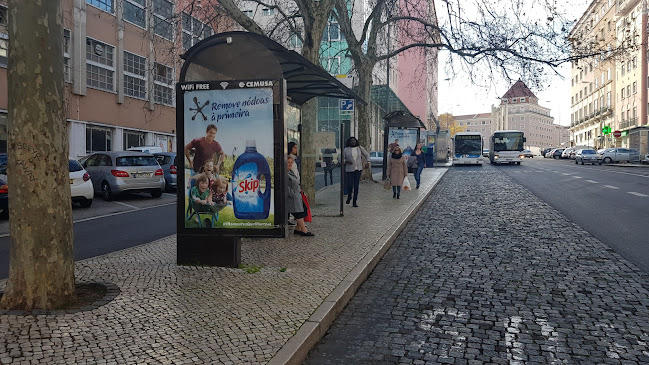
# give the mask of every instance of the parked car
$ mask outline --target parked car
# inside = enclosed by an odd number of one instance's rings
[[[561,148],[557,149],[555,149],[550,152],[550,157],[556,159],[557,159],[561,158],[562,154],[565,149]]]
[[[165,190],[169,191],[173,190],[177,188],[177,168],[175,160],[176,160],[176,153],[172,152],[162,152],[158,153],[153,154],[164,172],[165,184]]]
[[[158,163],[155,157],[151,154],[133,151],[109,152],[96,153],[88,157],[83,165],[90,175],[95,190],[101,193],[103,198],[108,201],[113,200],[116,194],[131,192],[149,192],[153,198],[157,198],[161,196],[165,187],[164,171]]]
[[[482,156],[485,157],[489,157],[489,149],[483,149]]]
[[[8,188],[6,180],[6,176],[2,176],[0,179],[0,219],[8,219],[9,215],[8,198]]]
[[[552,148],[546,148],[541,151],[541,156],[544,157],[545,157],[548,152],[552,150]]]
[[[534,158],[534,154],[529,150],[524,150],[522,153],[525,159],[526,158]]]
[[[630,162],[639,161],[639,155],[638,151],[634,149],[622,148],[607,148],[609,149],[604,149],[601,153],[602,160],[604,163],[623,162],[623,161]]]
[[[601,157],[595,150],[591,149],[581,149],[576,151],[575,156],[575,165],[580,163],[583,165],[586,163],[594,164],[597,163],[601,165],[602,163]]]
[[[565,159],[569,158],[570,154],[574,149],[575,148],[567,147],[569,148],[565,148],[561,154],[561,156],[560,157]]]
[[[647,153],[641,161],[644,164],[649,164],[649,153]]]
[[[140,146],[136,147],[132,147],[127,149],[129,151],[137,151],[145,153],[151,153],[149,154],[159,153],[163,152],[161,147],[157,146]]]
[[[371,152],[370,153],[370,158],[371,166],[382,166],[383,164],[383,159],[384,153],[380,151],[373,151]]]
[[[92,182],[88,173],[77,160],[69,159],[69,174],[72,202],[78,202],[82,207],[87,208],[91,206],[94,195],[94,190]]]
[[[8,162],[8,158],[6,153],[2,153],[1,155],[0,153],[0,174],[6,175],[6,172]]]

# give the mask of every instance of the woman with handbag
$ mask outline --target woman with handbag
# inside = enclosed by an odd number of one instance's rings
[[[345,168],[346,175],[348,196],[345,204],[349,204],[352,199],[352,193],[353,195],[353,206],[358,207],[357,202],[360,179],[363,168],[369,168],[370,155],[361,145],[360,147],[358,140],[354,137],[349,137],[346,142],[344,152],[344,161],[346,165]]]
[[[296,226],[294,230],[294,234],[304,236],[313,236],[315,235],[307,230],[304,219],[308,214],[307,208],[304,203],[301,193],[301,189],[299,181],[297,177],[293,171],[294,157],[291,155],[287,156],[288,180],[287,191],[288,189],[287,200],[287,209],[290,214],[292,214],[296,222]]]
[[[387,169],[387,176],[390,180],[393,192],[393,198],[400,199],[401,186],[403,185],[404,180],[407,176],[408,171],[407,166],[406,159],[403,155],[400,146],[395,146],[391,155],[388,160]]]

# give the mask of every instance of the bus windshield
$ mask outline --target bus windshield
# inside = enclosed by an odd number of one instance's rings
[[[505,151],[523,151],[524,147],[523,134],[522,132],[507,132],[503,133],[494,133],[494,152]]]
[[[460,155],[482,155],[482,141],[480,135],[456,135],[455,138],[455,154]]]

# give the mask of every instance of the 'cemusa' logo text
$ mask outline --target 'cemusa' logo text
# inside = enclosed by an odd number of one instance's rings
[[[260,87],[272,87],[273,85],[273,81],[249,81],[247,82],[241,82],[239,83],[239,87],[243,88],[245,87],[249,88]]]

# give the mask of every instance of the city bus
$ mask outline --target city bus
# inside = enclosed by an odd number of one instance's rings
[[[490,139],[489,159],[491,164],[495,164],[506,163],[519,165],[524,158],[524,143],[526,140],[522,131],[510,130],[502,130],[500,131],[495,131]]]
[[[483,143],[482,134],[477,132],[458,132],[453,138],[453,146],[452,161],[453,165],[468,164],[473,164],[482,165],[483,159],[482,155],[483,147]]]

